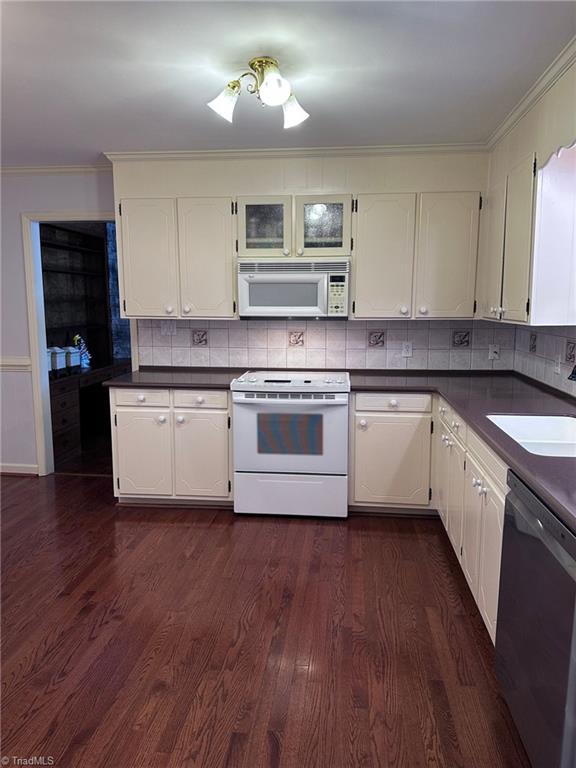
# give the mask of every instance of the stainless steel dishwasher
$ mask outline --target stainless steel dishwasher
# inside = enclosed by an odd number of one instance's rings
[[[576,768],[576,536],[510,471],[508,477],[509,494],[506,499],[496,643],[496,668],[504,695],[534,768]]]

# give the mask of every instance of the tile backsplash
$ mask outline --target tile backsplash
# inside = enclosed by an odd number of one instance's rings
[[[241,321],[139,320],[138,339],[140,366],[270,367],[433,370],[515,370],[576,396],[576,382],[567,380],[576,356],[576,327],[540,328],[500,324],[487,321],[288,321],[282,320]],[[560,358],[560,373],[554,373]]]

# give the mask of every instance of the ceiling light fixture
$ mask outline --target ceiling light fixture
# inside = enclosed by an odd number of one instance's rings
[[[254,82],[247,85],[247,91],[257,96],[264,105],[271,106],[282,106],[284,115],[284,129],[290,128],[300,124],[309,117],[308,113],[303,109],[292,92],[290,84],[280,73],[277,60],[267,56],[255,57],[248,62],[250,70],[243,73],[236,79],[229,82],[220,94],[206,105],[232,124],[234,109],[241,91],[241,79],[248,76],[252,78]]]

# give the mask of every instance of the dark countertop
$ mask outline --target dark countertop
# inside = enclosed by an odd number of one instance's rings
[[[441,395],[469,425],[572,531],[576,532],[576,458],[562,458],[541,456],[528,452],[487,419],[487,414],[568,415],[576,418],[576,400],[570,396],[559,393],[516,374],[507,372],[476,373],[464,372],[441,372],[369,371],[350,371],[353,391],[400,391],[435,392]],[[231,379],[246,371],[244,369],[212,368],[193,369],[146,368],[105,382],[105,386],[122,387],[228,389]]]

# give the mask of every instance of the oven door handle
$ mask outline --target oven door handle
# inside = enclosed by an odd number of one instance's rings
[[[251,407],[271,407],[288,406],[296,409],[313,407],[317,409],[325,407],[348,406],[348,400],[295,400],[275,399],[247,400],[243,399],[237,400],[233,398],[234,405],[245,405]]]

